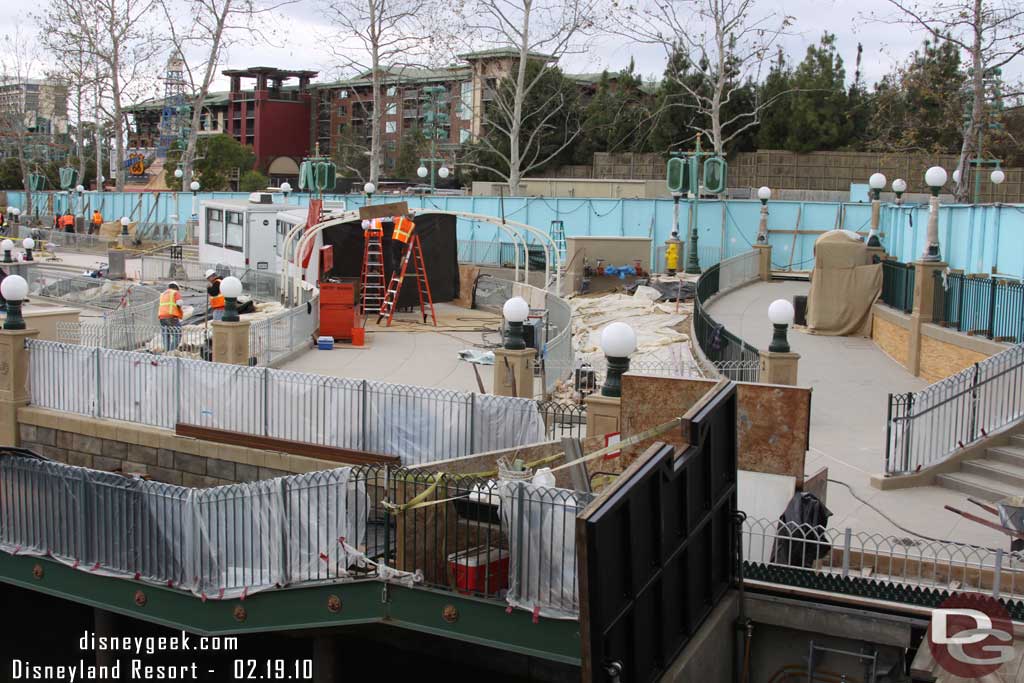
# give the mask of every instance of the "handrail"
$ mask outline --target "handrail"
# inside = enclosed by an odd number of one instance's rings
[[[700,350],[714,370],[714,374],[736,381],[758,381],[760,370],[760,350],[729,331],[707,312],[706,306],[711,299],[741,286],[758,278],[758,253],[753,251],[723,261],[705,270],[697,281],[694,297],[694,311],[691,324],[691,330]]]
[[[1024,385],[1024,344],[1018,344],[919,391],[902,394],[889,394],[884,471],[887,475],[910,473],[945,460],[949,455],[994,432],[1024,419],[1024,395],[1019,388]]]

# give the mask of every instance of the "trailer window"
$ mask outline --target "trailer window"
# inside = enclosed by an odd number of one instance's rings
[[[224,230],[222,211],[217,209],[207,209],[207,237],[206,241],[208,245],[223,246]]]
[[[228,211],[226,214],[226,231],[224,243],[224,247],[230,249],[238,251],[243,251],[244,232],[243,227],[243,214],[239,212],[234,212]]]

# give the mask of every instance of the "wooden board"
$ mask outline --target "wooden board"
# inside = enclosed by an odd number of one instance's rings
[[[229,444],[258,449],[288,453],[337,463],[358,465],[365,464],[384,464],[401,466],[400,457],[375,453],[337,448],[302,442],[291,441],[269,437],[258,436],[182,423],[175,425],[175,433],[180,436],[184,436],[212,442]]]
[[[361,220],[368,220],[378,218],[383,218],[406,215],[410,212],[406,201],[381,204],[374,204],[360,207],[359,212]]]

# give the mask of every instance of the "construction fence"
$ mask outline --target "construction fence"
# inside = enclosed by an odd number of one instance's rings
[[[952,172],[960,161],[958,155],[823,151],[804,154],[781,150],[762,150],[734,154],[729,157],[728,187],[735,188],[768,186],[774,189],[825,190],[848,192],[852,184],[865,184],[873,173],[881,171],[890,181],[902,177],[908,184],[907,193],[928,193],[923,179],[927,168],[938,165]],[[584,179],[665,180],[666,156],[655,153],[599,153],[594,154],[592,164],[567,166],[545,173],[551,177]],[[1024,203],[1024,168],[1004,168],[1005,181],[999,186],[990,183],[988,169],[982,171],[979,202]],[[973,195],[973,178],[968,178]]]
[[[284,371],[35,340],[28,341],[31,404],[53,410],[141,424],[171,430],[179,423],[309,444],[399,456],[404,464],[416,464],[542,442],[546,429],[537,404],[533,400]]]

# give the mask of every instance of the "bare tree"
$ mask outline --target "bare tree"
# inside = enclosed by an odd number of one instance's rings
[[[320,6],[335,33],[325,42],[345,71],[369,75],[372,89],[372,105],[368,114],[371,128],[371,138],[369,154],[369,181],[376,184],[379,180],[382,155],[383,85],[385,78],[424,61],[429,53],[430,42],[424,29],[425,19],[431,15],[431,0],[322,0]]]
[[[95,60],[106,80],[114,140],[117,190],[123,189],[125,181],[125,142],[127,124],[125,110],[139,91],[140,84],[139,77],[145,74],[155,49],[151,27],[152,15],[156,0],[95,0],[85,3],[74,0],[50,0],[46,12],[37,18],[42,42],[53,54],[64,50],[79,51]]]
[[[580,133],[579,125],[565,125],[572,118],[564,116],[568,103],[563,93],[556,89],[532,105],[527,106],[531,94],[541,86],[549,72],[563,56],[584,51],[582,40],[588,33],[595,32],[608,7],[604,0],[475,0],[466,6],[468,32],[473,39],[487,45],[510,48],[516,55],[510,88],[498,89],[492,102],[495,114],[491,114],[480,104],[481,111],[473,113],[481,119],[482,129],[503,139],[499,145],[492,135],[485,134],[475,141],[501,161],[500,167],[468,161],[464,164],[489,170],[507,180],[510,194],[518,194],[522,178],[529,172],[546,164],[567,148]],[[556,122],[560,122],[564,138],[553,147],[542,145]]]
[[[60,51],[53,55],[55,67],[53,74],[54,79],[67,84],[69,119],[74,121],[74,125],[69,127],[73,144],[68,149],[69,162],[72,154],[77,158],[79,180],[85,179],[87,160],[86,149],[89,145],[88,139],[89,135],[87,122],[95,119],[98,86],[103,79],[95,60],[82,50],[71,46],[66,50]],[[96,119],[94,125],[102,125]]]
[[[779,98],[758,99],[723,119],[723,114],[749,81],[759,81],[762,69],[771,61],[776,43],[792,23],[792,17],[771,12],[757,12],[756,0],[646,0],[627,11],[620,33],[638,42],[663,47],[668,57],[680,52],[687,56],[688,71],[668,75],[686,95],[686,101],[671,105],[691,108],[695,112],[694,127],[705,137],[711,140],[716,154],[723,154],[725,145],[745,131],[759,124],[761,114]]]
[[[191,91],[189,98],[191,116],[188,137],[178,166],[183,170],[182,191],[188,191],[192,166],[196,158],[197,144],[206,100],[224,54],[233,45],[240,42],[271,44],[270,38],[262,29],[277,10],[298,0],[284,0],[267,4],[254,0],[157,0],[166,19],[167,40],[172,48],[172,55],[181,58],[184,76]],[[198,56],[190,60],[189,55],[194,53]]]
[[[897,15],[883,19],[922,28],[939,41],[949,41],[961,49],[970,63],[969,84],[970,107],[967,113],[958,167],[960,180],[954,190],[957,202],[967,202],[969,193],[969,162],[983,151],[978,148],[979,139],[988,121],[986,115],[986,78],[994,76],[996,71],[1024,53],[1024,6],[1017,0],[887,0],[898,11]]]
[[[40,169],[41,163],[46,161],[46,151],[52,144],[53,139],[49,132],[39,130],[42,100],[41,83],[34,79],[41,75],[42,63],[33,37],[24,35],[19,27],[15,26],[13,33],[2,36],[7,49],[0,55],[0,146],[8,157],[17,158],[22,184],[27,200],[24,210],[29,215],[32,211],[32,197],[29,176]]]

